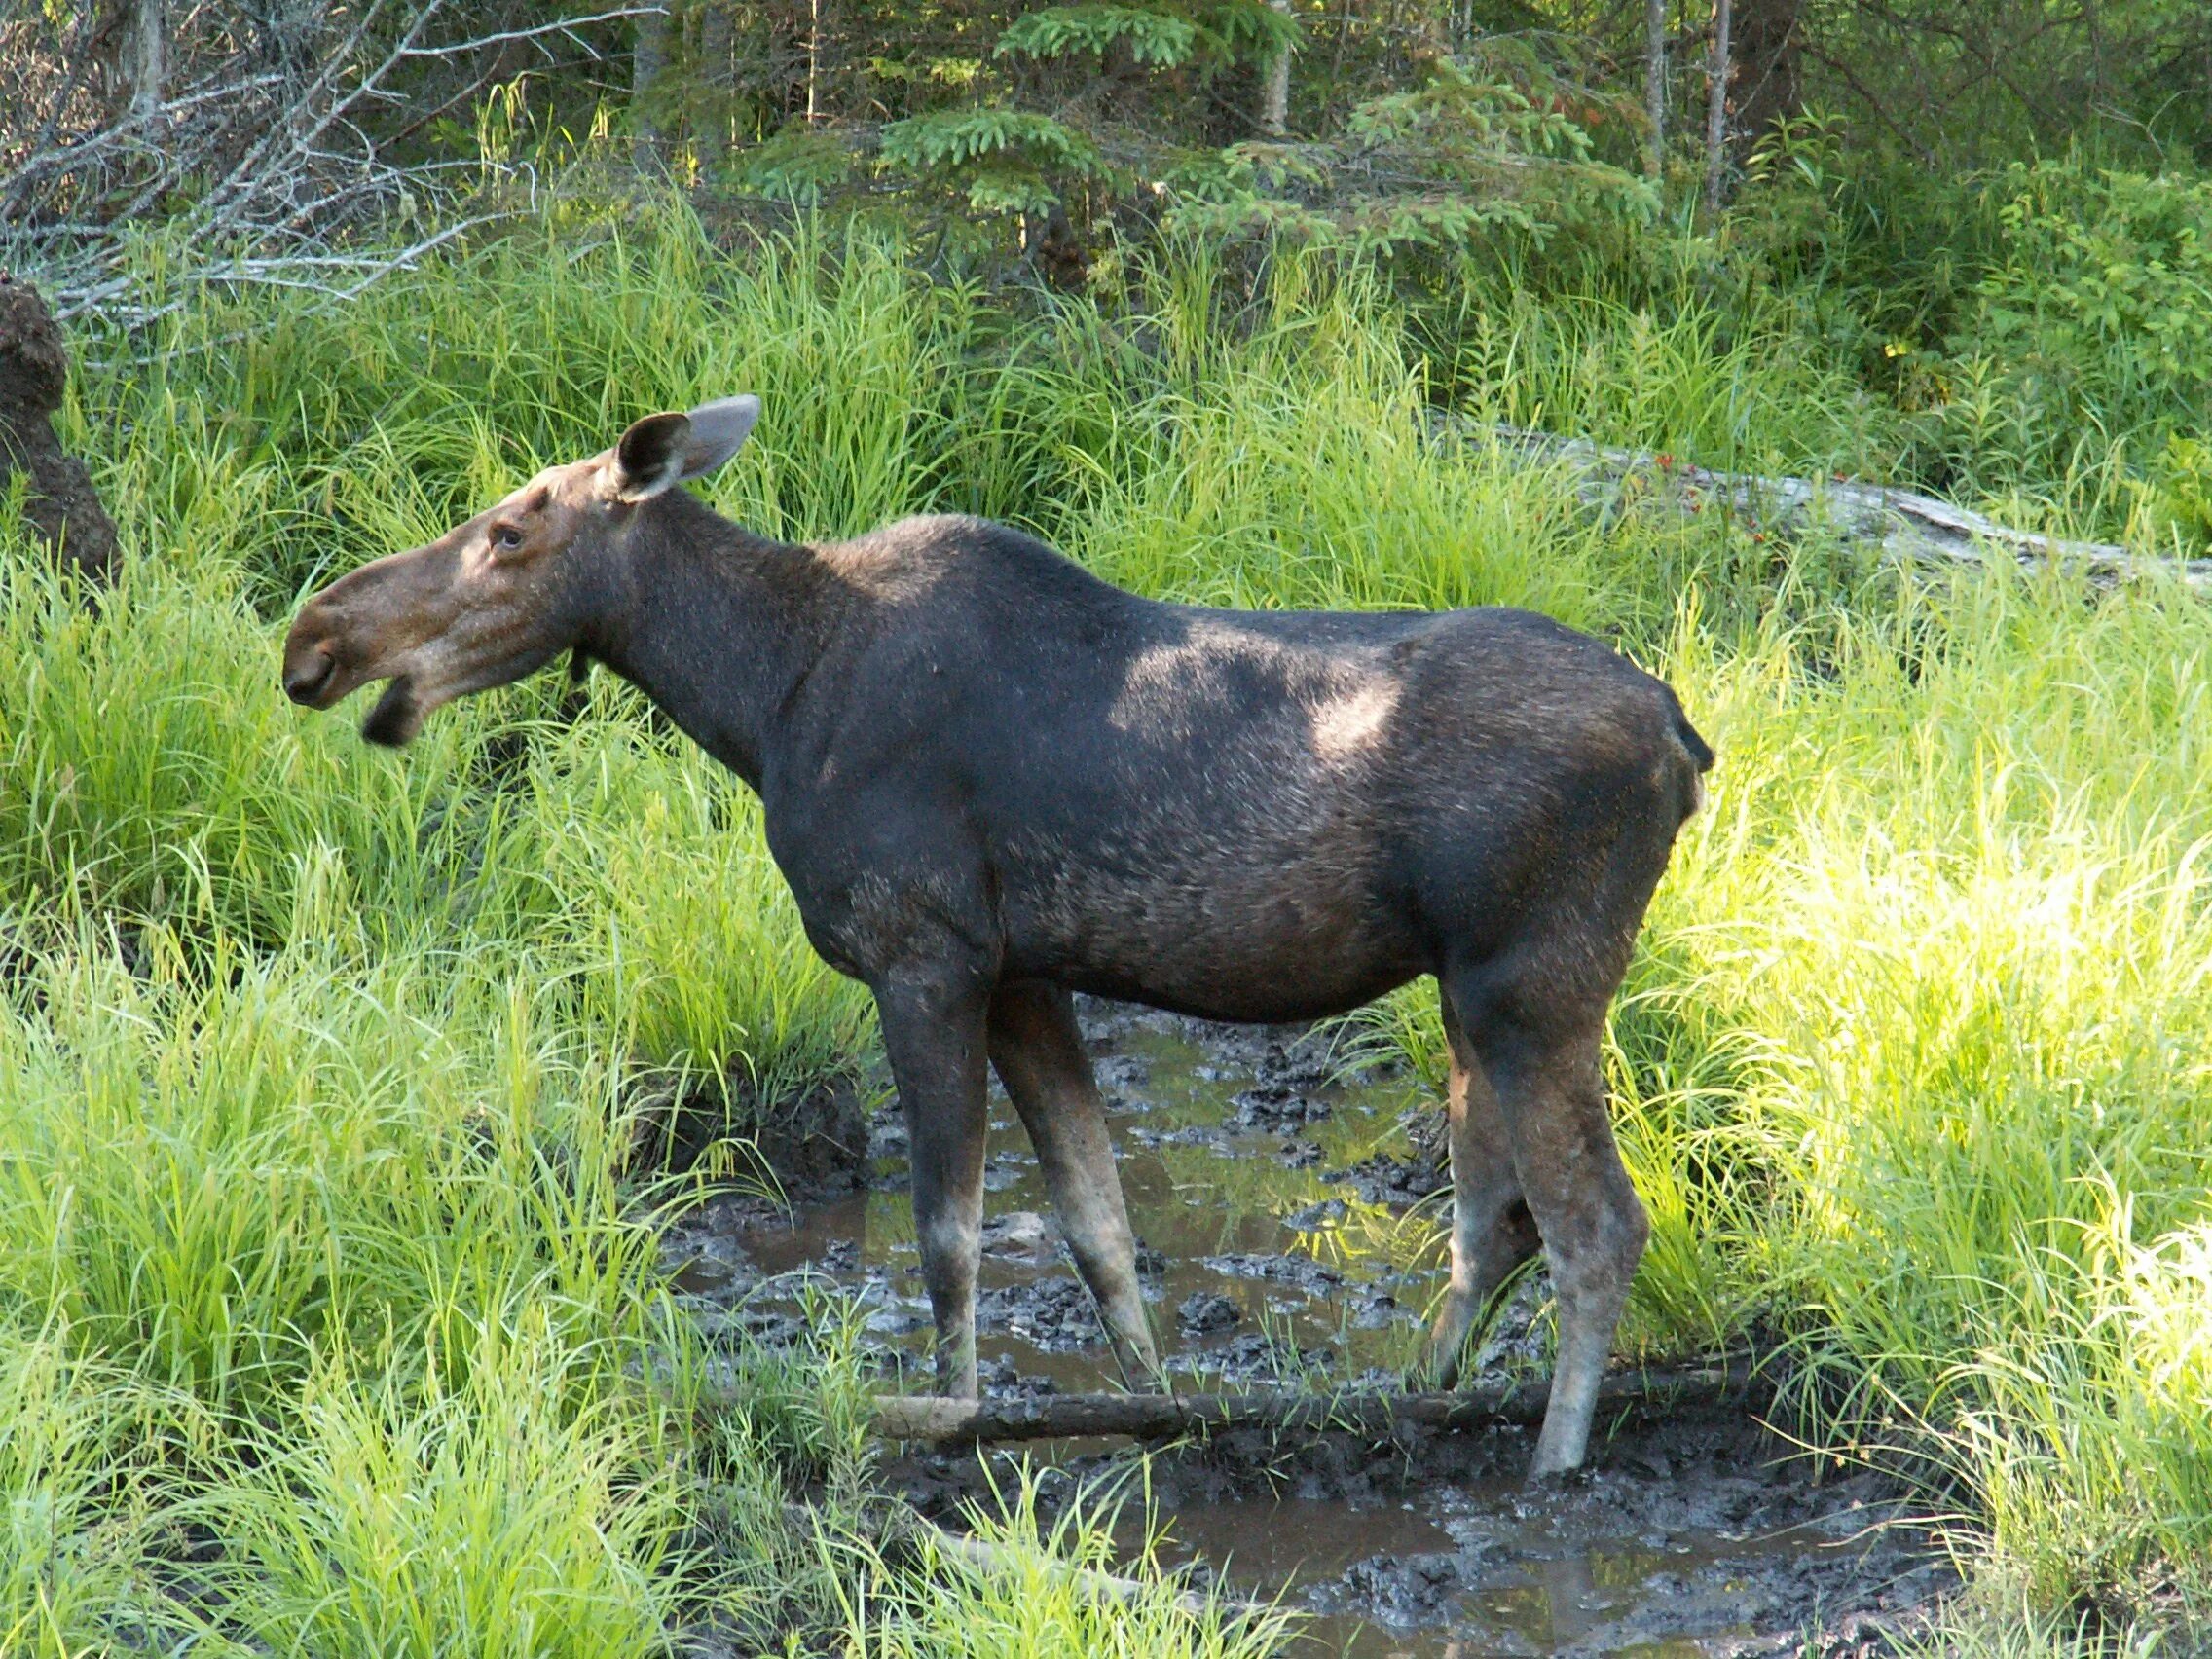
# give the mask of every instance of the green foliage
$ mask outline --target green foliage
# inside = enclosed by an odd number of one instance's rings
[[[1500,72],[1507,61],[1437,58],[1419,87],[1367,101],[1349,113],[1342,138],[1321,144],[1242,143],[1170,173],[1166,228],[1186,236],[1248,236],[1345,248],[1358,257],[1379,252],[1457,255],[1518,243],[1540,247],[1556,233],[1647,219],[1657,203],[1637,176],[1594,159],[1587,130],[1561,112],[1557,97]]]
[[[1220,66],[1238,62],[1260,64],[1272,61],[1278,54],[1298,51],[1303,37],[1293,18],[1257,0],[1211,0],[1196,6],[1191,14],[1204,55]]]
[[[681,736],[650,730],[635,696],[608,691],[582,719],[536,751],[526,813],[544,863],[539,877],[561,900],[563,938],[552,947],[572,966],[586,1026],[650,1068],[730,1080],[757,1098],[778,1102],[852,1070],[868,1038],[869,1007],[865,989],[829,969],[809,948],[789,893],[766,851],[757,800]]]
[[[2194,448],[2212,385],[2212,263],[2201,248],[2212,188],[2187,172],[2145,174],[2108,168],[2080,154],[1956,179],[1876,166],[1850,153],[1832,117],[1807,117],[1769,136],[1755,154],[1752,180],[1715,239],[1683,251],[1697,293],[1733,292],[1741,328],[1778,325],[1822,358],[1854,375],[1884,407],[1886,475],[1988,503],[2008,523],[2075,526],[2095,535],[2197,551],[2206,546]],[[1668,309],[1682,303],[1683,283],[1650,259],[1640,300]]]
[[[1102,1651],[1158,1659],[1258,1659],[1282,1651],[1299,1631],[1295,1616],[1272,1609],[1232,1615],[1224,1605],[1194,1617],[1173,1582],[1159,1582],[1156,1563],[1142,1564],[1148,1581],[1138,1594],[1125,1599],[1067,1574],[1067,1560],[1093,1567],[1111,1564],[1109,1530],[1120,1506],[1111,1493],[1082,1493],[1049,1528],[1038,1523],[1035,1479],[1024,1469],[1019,1489],[1007,1495],[1011,1520],[978,1505],[965,1519],[994,1549],[987,1565],[924,1542],[925,1571],[909,1579],[863,1585],[849,1606],[845,1639],[850,1651],[873,1659],[1088,1659]]]
[[[409,1608],[475,1640],[651,1651],[706,1572],[677,1540],[728,1539],[727,1605],[773,1625],[792,1601],[896,1652],[973,1651],[977,1641],[1223,1652],[1235,1629],[1085,1600],[1050,1574],[885,1576],[835,1520],[866,1477],[849,1313],[824,1306],[817,1352],[736,1354],[743,1408],[699,1434],[685,1394],[716,1361],[660,1284],[651,1203],[623,1178],[640,1078],[682,1066],[780,1091],[867,1063],[865,1003],[810,956],[743,794],[606,682],[573,720],[535,683],[448,709],[403,758],[284,705],[270,667],[290,596],[330,570],[432,535],[539,465],[596,450],[637,410],[755,388],[769,413],[712,498],[768,532],[842,535],[917,508],[973,507],[1040,528],[1096,570],[1148,593],[1256,606],[1532,605],[1610,637],[1674,680],[1724,758],[1654,908],[1607,1043],[1624,1146],[1656,1223],[1627,1339],[1653,1355],[1781,1330],[1805,1363],[1800,1426],[1837,1448],[1891,1438],[1940,1466],[2041,1608],[2086,1591],[2123,1616],[2186,1579],[2207,1553],[2203,1282],[2212,1097],[2204,607],[2155,581],[2101,595],[2007,570],[1909,581],[1809,531],[1791,545],[1634,498],[1592,506],[1567,474],[1483,440],[1488,420],[1540,424],[1762,470],[1890,472],[1927,463],[1929,412],[1877,397],[1848,344],[1814,330],[1802,283],[1860,302],[1800,238],[1751,286],[1722,285],[1700,246],[1675,285],[1533,291],[1507,261],[1466,262],[1448,300],[1332,251],[1122,248],[1089,301],[1008,313],[864,240],[766,241],[732,259],[678,215],[510,240],[401,274],[350,308],[189,295],[142,365],[92,340],[64,435],[94,457],[130,554],[121,584],[90,611],[0,527],[0,1310],[35,1364],[0,1345],[0,1403],[38,1433],[0,1447],[0,1502],[62,1517],[68,1643],[132,1629],[160,1529],[196,1519],[234,1541],[218,1590],[259,1643],[347,1652],[422,1644]],[[2202,462],[2154,364],[2133,381],[2078,376],[2077,396],[2170,424],[2153,478],[2177,519],[2201,498]],[[1996,435],[1959,443],[1960,465],[2009,466],[2062,528],[2095,523],[2096,501]],[[1395,1042],[1432,1069],[1440,1034],[1425,991],[1382,1011]],[[116,1507],[142,1443],[189,1489]],[[829,1490],[824,1538],[789,1527],[785,1504]],[[1857,188],[1820,172],[1821,201],[1849,239]],[[1972,309],[1991,262],[1924,285]],[[2070,308],[2070,351],[2114,350]]]
[[[2159,1234],[2140,1226],[2128,1201],[2108,1187],[2105,1215],[2084,1228],[2066,1255],[2033,1270],[2020,1297],[2017,1319],[2038,1331],[2033,1344],[1991,1346],[1977,1355],[1975,1395],[1961,1417],[1962,1459],[1989,1495],[1991,1525],[2018,1580],[2034,1603],[2047,1606],[2083,1594],[2103,1604],[2125,1606],[2149,1578],[2188,1604],[2212,1601],[2212,1417],[2203,1408],[2212,1381],[2212,1220]]]
[[[2142,447],[2147,460],[2173,437],[2196,431],[2212,391],[2212,181],[2093,167],[2071,160],[2012,166],[1982,187],[2000,231],[1990,266],[1973,285],[1972,307],[1946,345],[1974,390],[1945,426],[1978,432],[1993,402],[2019,441],[2009,447],[2017,461],[2047,466],[2090,434]]]
[[[1118,44],[1125,43],[1132,62],[1165,67],[1187,61],[1198,38],[1196,26],[1185,18],[1137,7],[1097,3],[1047,7],[1021,15],[1006,29],[994,51],[996,55],[1050,59],[1081,52],[1102,56]]]
[[[435,1659],[461,1652],[498,1659],[582,1659],[670,1652],[679,1581],[672,1550],[685,1518],[682,1484],[668,1468],[652,1468],[650,1437],[606,1406],[578,1411],[565,1405],[573,1354],[547,1333],[501,1346],[449,1387],[432,1365],[427,1387],[358,1377],[340,1359],[308,1381],[288,1434],[250,1457],[199,1506],[227,1547],[228,1613],[260,1651],[310,1652],[337,1659]]]
[[[963,186],[969,204],[978,212],[1037,212],[1056,203],[1067,180],[1099,175],[1104,165],[1093,143],[1049,116],[1004,108],[940,111],[885,127],[879,140],[883,163]]]
[[[67,1332],[53,1327],[33,1337],[12,1325],[0,1325],[0,1651],[32,1659],[73,1659],[84,1652],[127,1650],[178,1635],[185,1621],[166,1613],[141,1558],[155,1538],[156,1494],[163,1481],[157,1460],[170,1447],[163,1429],[165,1402],[127,1372],[72,1363]]]
[[[805,206],[817,206],[825,196],[858,176],[862,164],[849,136],[838,129],[800,125],[790,127],[760,144],[743,152],[734,174],[737,184],[763,197]]]
[[[50,950],[33,987],[46,1013],[0,1009],[0,1131],[8,1154],[0,1208],[0,1299],[35,1318],[63,1318],[77,1347],[226,1409],[261,1404],[289,1390],[332,1342],[423,1341],[459,1326],[499,1325],[535,1305],[561,1309],[554,1328],[590,1346],[641,1339],[653,1304],[639,1292],[650,1235],[622,1215],[614,1181],[624,1139],[602,1106],[568,1092],[593,1081],[565,1065],[523,982],[497,965],[457,977],[420,948],[353,961],[338,991],[328,987],[338,957],[308,948],[259,964],[218,939],[203,973],[186,967],[175,938],[148,930],[136,943],[155,965],[155,983],[138,983],[112,948],[89,940]]]
[[[2200,548],[2212,545],[2212,441],[2172,434],[2150,466],[2150,476],[2139,488],[2150,532],[2161,540],[2170,537],[2184,547]]]

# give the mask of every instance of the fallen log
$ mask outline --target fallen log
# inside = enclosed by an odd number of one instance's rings
[[[1936,565],[1986,563],[1991,556],[2009,556],[2027,567],[2058,563],[2105,584],[2162,571],[2200,591],[2212,591],[2212,559],[2148,558],[2118,545],[2067,539],[2008,527],[1951,503],[1908,491],[1831,479],[1764,476],[1713,470],[1653,452],[1617,449],[1524,428],[1473,424],[1448,415],[1438,417],[1439,432],[1544,460],[1571,462],[1584,476],[1576,491],[1583,501],[1615,513],[1637,500],[1667,499],[1689,511],[1718,505],[1755,530],[1773,531],[1817,521],[1847,540],[1875,546],[1888,559]]]
[[[971,1400],[935,1396],[879,1396],[872,1405],[874,1432],[883,1439],[934,1443],[991,1443],[1099,1436],[1161,1439],[1248,1427],[1294,1433],[1345,1432],[1382,1439],[1407,1429],[1459,1429],[1540,1422],[1550,1396],[1548,1381],[1483,1386],[1454,1393],[1298,1392],[1200,1395],[1106,1393]],[[1710,1366],[1614,1373],[1600,1384],[1600,1405],[1643,1404],[1656,1406],[1729,1398],[1746,1392],[1752,1373],[1748,1360]]]

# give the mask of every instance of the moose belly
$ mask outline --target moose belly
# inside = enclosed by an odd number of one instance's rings
[[[1284,848],[1254,848],[1250,858],[1160,859],[1149,867],[1124,861],[1023,860],[1001,885],[1008,969],[1091,992],[1214,1018],[1273,1021],[1320,1017],[1368,1002],[1429,969],[1422,940],[1409,904],[1392,901],[1365,860],[1266,857]]]

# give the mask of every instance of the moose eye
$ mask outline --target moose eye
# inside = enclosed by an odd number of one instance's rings
[[[494,547],[502,550],[512,550],[520,547],[523,540],[523,535],[518,527],[511,525],[500,525],[492,532],[491,540]]]

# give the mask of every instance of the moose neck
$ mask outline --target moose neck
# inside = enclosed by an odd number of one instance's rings
[[[773,766],[776,719],[821,654],[830,622],[810,551],[756,536],[679,490],[646,504],[630,530],[626,574],[580,644],[586,652],[643,690],[676,724],[757,792]]]

